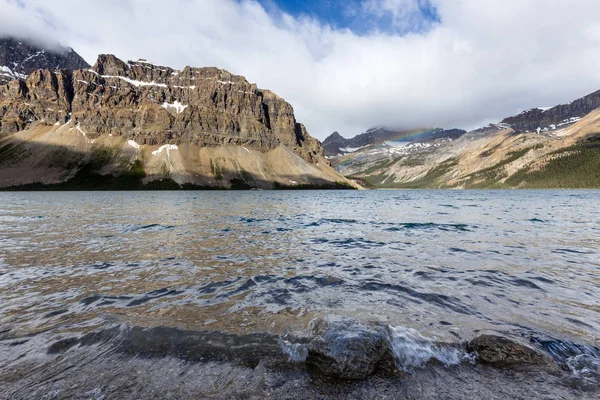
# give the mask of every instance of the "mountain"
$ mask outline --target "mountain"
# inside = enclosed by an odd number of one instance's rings
[[[597,103],[599,91],[564,105],[560,105],[546,110],[535,109],[505,119],[500,123],[468,132],[453,140],[442,139],[419,143],[391,143],[332,158],[332,163],[342,175],[361,181],[367,186],[395,188],[600,188],[600,109]]]
[[[504,119],[502,123],[508,125],[517,132],[543,132],[554,131],[578,121],[587,114],[600,107],[600,91],[597,91],[584,97],[569,103],[560,105],[550,108],[536,108],[524,111],[518,115]]]
[[[29,74],[38,69],[47,69],[51,70],[68,69],[78,69],[90,67],[86,61],[71,48],[58,47],[54,48],[42,47],[24,39],[8,37],[0,37],[0,84],[4,84],[16,78],[26,79]]]
[[[325,157],[331,157],[354,152],[367,147],[375,145],[380,145],[388,141],[424,142],[444,138],[457,138],[466,132],[458,129],[446,130],[438,128],[434,129],[398,130],[392,130],[381,127],[370,129],[363,133],[349,139],[344,138],[337,132],[335,132],[325,139],[323,143]]]
[[[135,188],[172,187],[201,188],[344,187],[353,185],[330,167],[319,141],[309,135],[303,125],[296,121],[292,106],[271,91],[259,89],[244,78],[216,68],[185,68],[181,70],[150,64],[144,60],[124,62],[112,55],[100,55],[94,67],[74,70],[35,70],[26,80],[18,79],[0,87],[0,187],[28,186],[34,188]]]

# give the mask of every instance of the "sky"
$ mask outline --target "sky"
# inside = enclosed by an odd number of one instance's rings
[[[173,68],[215,66],[243,76],[261,88],[270,89],[292,104],[298,121],[304,123],[311,134],[322,140],[335,130],[349,138],[377,125],[397,129],[435,127],[473,129],[533,107],[547,107],[566,102],[600,89],[600,0],[225,0],[0,0],[0,35],[9,34],[72,47],[90,63],[94,63],[99,53],[111,53],[124,60],[144,59]]]

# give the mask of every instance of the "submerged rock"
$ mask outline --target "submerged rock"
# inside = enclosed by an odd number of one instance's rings
[[[572,372],[571,383],[575,386],[584,390],[592,390],[597,389],[600,385],[600,359],[594,357],[586,354],[582,354],[569,358],[567,361],[567,365]]]
[[[500,367],[504,367],[528,364],[544,364],[549,362],[549,358],[539,351],[534,348],[503,336],[491,334],[483,334],[472,339],[467,345],[468,352],[477,352],[479,361]]]
[[[378,363],[384,359],[389,352],[389,342],[385,328],[378,326],[368,326],[351,319],[343,319],[325,318],[317,321],[314,327],[315,336],[308,346],[308,356],[306,361],[309,366],[327,376],[344,379],[365,379],[374,372]]]

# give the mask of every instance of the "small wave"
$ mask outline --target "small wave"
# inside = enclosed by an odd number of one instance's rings
[[[355,224],[359,223],[357,220],[353,219],[331,218],[322,218],[316,221],[313,221],[304,225],[306,227],[317,227],[328,224]]]
[[[243,217],[238,221],[250,224],[257,222],[261,222],[268,221],[268,219],[260,218],[245,218]]]
[[[396,225],[389,228],[385,228],[384,230],[394,232],[409,230],[421,230],[436,229],[444,231],[452,231],[471,232],[469,225],[465,224],[448,224],[426,223],[401,223]]]
[[[342,285],[346,282],[344,280],[333,276],[328,275],[322,276],[316,276],[312,275],[310,276],[298,276],[286,279],[284,282],[289,285],[296,286],[301,282],[309,282],[314,284],[320,287],[331,286],[337,286]]]
[[[45,217],[40,215],[36,216],[30,216],[26,215],[22,216],[8,215],[0,215],[0,222],[19,222],[25,220],[38,220],[45,219]]]
[[[226,288],[232,285],[237,282],[242,278],[237,277],[229,280],[211,282],[202,286],[197,289],[197,292],[201,294],[212,294],[222,289],[222,288]]]
[[[169,230],[175,228],[175,226],[171,225],[163,225],[155,223],[151,224],[139,226],[135,226],[130,229],[131,232],[144,231],[152,231]]]
[[[277,336],[264,333],[257,333],[241,335],[232,334],[215,331],[194,331],[162,326],[150,328],[122,325],[118,325],[87,333],[81,337],[62,339],[50,345],[48,352],[63,352],[76,345],[85,346],[104,344],[108,345],[111,351],[115,351],[127,355],[146,358],[159,357],[176,357],[190,362],[209,361],[232,361],[242,365],[248,365],[256,366],[262,359],[280,359],[282,354],[280,345]]]
[[[116,265],[115,264],[108,262],[98,262],[87,266],[90,268],[97,270],[104,270],[112,267]]]
[[[393,361],[397,370],[409,373],[414,373],[416,369],[423,368],[432,361],[436,361],[447,367],[467,362],[475,364],[476,358],[476,353],[470,353],[459,343],[444,343],[436,342],[422,335],[417,330],[402,326],[378,325],[378,328],[383,329],[386,346],[389,352],[389,361]],[[326,344],[326,348],[334,348],[344,342],[343,338],[352,338],[358,342],[348,348],[351,353],[362,347],[357,343],[361,340],[368,341],[371,333],[375,334],[376,330],[370,330],[356,320],[344,320],[343,318],[338,321],[339,325],[333,333],[325,335],[321,332],[315,331],[315,327],[320,325],[312,321],[310,334],[298,336],[287,334],[279,338],[279,345],[284,356],[292,363],[301,363],[307,361],[312,348],[315,340],[319,343],[326,339],[330,341]],[[345,351],[338,347],[337,353],[341,361],[346,357],[341,355]],[[384,356],[381,361],[387,364],[388,356]],[[316,345],[316,353],[320,351],[320,345]]]
[[[319,222],[321,224],[325,223],[344,224],[353,224],[358,222],[357,220],[353,219],[343,219],[327,218],[323,218],[325,219],[320,219]]]
[[[439,204],[439,206],[448,208],[459,209],[459,207],[455,206],[456,205],[446,204]]]
[[[326,243],[337,247],[349,249],[357,248],[366,249],[382,247],[387,245],[387,243],[383,242],[372,241],[361,237],[356,238],[351,238],[337,239],[329,240],[325,238],[314,238],[310,241],[315,244],[324,244]]]
[[[132,307],[138,306],[157,299],[167,296],[175,296],[184,293],[184,291],[180,290],[165,288],[161,288],[142,295],[125,295],[117,296],[96,294],[82,299],[78,302],[86,307],[94,305],[96,307],[100,307],[109,305],[113,306]]]
[[[577,319],[568,317],[565,317],[566,320],[577,325],[579,325],[586,328],[594,329],[595,328],[591,325]]]
[[[516,278],[511,281],[512,284],[518,286],[524,287],[532,289],[541,290],[543,291],[543,289],[534,283],[528,280],[524,279]]]
[[[283,338],[280,341],[281,350],[287,357],[289,362],[296,363],[301,363],[305,362],[308,356],[308,346],[303,343],[295,343]]]
[[[378,242],[369,240],[361,237],[362,238],[349,238],[337,240],[330,241],[331,244],[344,248],[365,248],[363,249],[386,246],[386,242]]]
[[[449,248],[449,251],[455,253],[463,253],[476,254],[480,254],[480,252],[478,251],[473,251],[461,248],[453,247]]]
[[[52,318],[52,317],[64,314],[68,312],[68,309],[58,309],[60,310],[55,310],[47,313],[45,316],[47,318]]]
[[[552,251],[552,253],[557,253],[570,254],[568,253],[575,254],[595,254],[592,252],[583,251],[577,250],[564,248],[560,248]]]
[[[175,296],[185,292],[184,291],[165,288],[155,290],[148,293],[137,299],[133,300],[126,305],[128,307],[133,307],[141,305],[151,301],[157,299],[167,296]]]
[[[441,294],[421,292],[415,290],[405,285],[384,283],[373,281],[368,281],[359,286],[359,289],[368,291],[377,292],[383,291],[388,293],[392,293],[416,302],[424,301],[430,304],[438,306],[442,308],[451,310],[458,313],[466,315],[471,315],[475,312],[464,306],[458,298]]]
[[[550,284],[554,284],[555,282],[553,280],[539,276],[532,276],[531,279],[534,279],[544,283]]]
[[[546,223],[545,222],[547,221],[537,218],[533,218],[528,220],[530,222]]]
[[[475,286],[493,287],[494,285],[482,279],[477,279],[469,278],[465,280]]]
[[[306,224],[305,227],[315,227],[321,225],[318,222],[314,221],[313,222]]]
[[[116,296],[102,295],[96,294],[85,298],[79,301],[79,302],[85,306],[89,306],[102,300],[102,302],[98,303],[97,306],[110,305],[114,304],[117,301],[129,301],[134,297],[125,295],[123,296]]]
[[[579,355],[589,355],[596,358],[600,358],[600,348],[592,345],[569,342],[560,339],[552,338],[540,338],[535,336],[530,339],[532,343],[542,348],[556,360],[559,362],[567,362],[569,359]]]
[[[417,331],[411,328],[400,326],[390,326],[390,343],[398,369],[411,373],[418,368],[422,368],[429,362],[433,360],[437,360],[447,367],[454,365],[458,365],[464,362],[474,363],[476,358],[475,354],[469,353],[465,350],[459,347],[448,344],[438,344],[423,336]]]

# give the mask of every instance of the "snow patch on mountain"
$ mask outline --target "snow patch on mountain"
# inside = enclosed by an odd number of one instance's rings
[[[177,114],[178,114],[184,111],[188,106],[189,105],[184,105],[178,101],[174,101],[176,102],[170,103],[165,102],[160,106],[166,110],[174,109]]]
[[[159,154],[164,150],[168,154],[170,150],[177,150],[178,148],[178,146],[177,145],[167,144],[162,146],[157,150],[153,151],[152,154],[153,155],[155,156]]]

